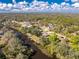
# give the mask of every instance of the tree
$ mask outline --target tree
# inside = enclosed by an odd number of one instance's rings
[[[0,59],[6,59],[6,57],[2,51],[0,49]]]
[[[48,40],[52,43],[56,43],[60,40],[56,37],[58,36],[54,33],[52,34],[51,34],[48,36]]]
[[[42,32],[40,28],[36,26],[33,26],[31,27],[27,29],[26,29],[28,33],[30,33],[37,36],[41,36],[42,34]]]
[[[46,48],[51,55],[53,55],[54,52],[55,54],[55,51],[58,45],[59,41],[59,39],[58,39],[56,34],[54,33],[48,36],[48,41],[51,43],[47,45]]]
[[[75,36],[71,36],[70,40],[68,41],[72,44],[70,44],[71,48],[75,49],[75,50],[79,51],[79,36],[77,35]]]
[[[9,31],[5,33],[3,37],[4,40],[7,39],[9,40],[5,41],[6,44],[2,49],[3,52],[6,57],[6,59],[26,59],[30,58],[33,52],[33,49],[32,48],[27,46],[28,45],[23,45],[21,41],[22,40],[17,37],[16,36],[14,32],[10,31]]]
[[[70,50],[69,52],[70,48],[67,44],[61,43],[59,43],[55,51],[56,52],[56,56],[60,59],[65,59],[68,58],[66,59],[70,58],[68,57]]]

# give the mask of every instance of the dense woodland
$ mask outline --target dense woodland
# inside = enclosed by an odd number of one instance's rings
[[[45,59],[45,57],[48,59],[79,59],[79,14],[62,14],[56,13],[54,14],[0,14],[0,59]],[[41,52],[41,53],[39,52],[40,50]],[[41,56],[38,55],[40,54]],[[42,55],[43,53],[43,57]],[[47,58],[48,56],[49,58]]]

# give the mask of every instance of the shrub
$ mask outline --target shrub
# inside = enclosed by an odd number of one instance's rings
[[[52,43],[56,43],[60,40],[56,37],[58,36],[54,33],[55,34],[52,34],[48,36],[48,40]]]
[[[26,29],[28,33],[30,33],[37,36],[41,36],[42,34],[42,32],[40,28],[36,26],[33,26],[31,27],[27,29]]]
[[[22,45],[24,44],[20,41],[22,40],[20,39],[17,37],[16,37],[14,32],[9,31],[5,33],[3,37],[4,40],[7,39],[9,40],[5,42],[6,44],[2,49],[3,52],[6,57],[6,59],[29,59],[27,58],[31,57],[33,50],[34,49],[30,49],[32,48],[27,46],[28,45]]]

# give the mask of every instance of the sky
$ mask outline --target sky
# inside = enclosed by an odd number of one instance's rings
[[[53,2],[55,2],[60,3],[64,1],[65,0],[39,0],[37,1],[42,1],[46,2],[46,1],[50,3]],[[0,0],[2,2],[8,3],[12,3],[12,0]],[[16,2],[24,1],[31,2],[34,0],[16,0]]]
[[[63,13],[61,12],[66,13],[79,13],[79,0],[0,0],[0,13],[13,13],[11,12],[17,13],[21,13],[34,12],[48,12],[46,13],[51,12],[49,13],[54,12],[59,12]]]

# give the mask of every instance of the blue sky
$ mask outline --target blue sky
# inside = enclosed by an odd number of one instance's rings
[[[12,0],[0,0],[0,2],[7,3],[12,3]],[[16,2],[25,1],[23,0],[16,0]],[[27,2],[32,2],[32,0],[28,0],[29,1]],[[26,0],[24,0],[26,1],[28,1]]]
[[[46,1],[50,3],[53,2],[60,3],[64,1],[65,0],[37,0],[40,1]],[[8,3],[12,3],[12,0],[0,0],[0,2]],[[24,1],[31,2],[34,0],[16,0],[16,2]]]
[[[67,12],[75,13],[79,13],[79,0],[0,0],[0,13],[7,12],[20,12],[18,13],[23,12]],[[74,11],[75,11],[76,12],[74,12]]]

